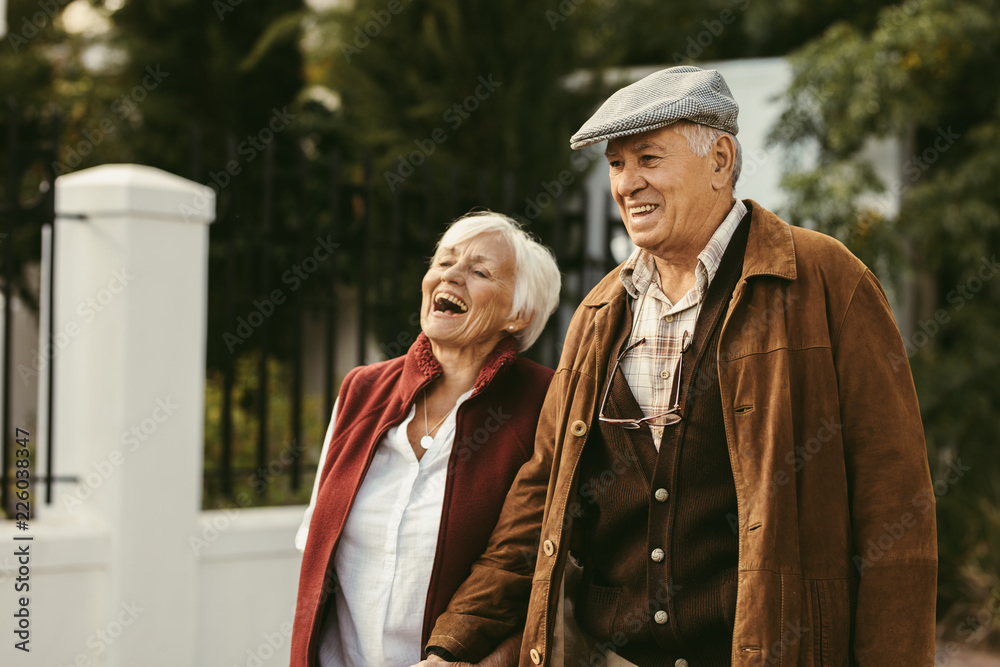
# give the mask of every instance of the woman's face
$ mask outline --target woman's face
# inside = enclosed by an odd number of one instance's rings
[[[521,328],[520,322],[510,319],[515,279],[515,261],[513,252],[504,238],[498,233],[484,233],[456,245],[439,247],[422,282],[421,326],[423,331],[432,342],[440,346],[462,348],[472,346],[483,346],[485,355],[509,332],[508,325],[515,324],[515,330]]]

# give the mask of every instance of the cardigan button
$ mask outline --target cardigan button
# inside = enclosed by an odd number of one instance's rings
[[[581,437],[587,433],[587,427],[586,423],[580,420],[575,420],[570,427],[570,431],[574,436]]]
[[[675,667],[689,667],[689,662],[685,659],[679,659],[675,661]]]
[[[651,553],[651,557],[652,561],[658,563],[663,561],[665,556],[664,550],[660,548],[655,548]]]
[[[662,625],[667,623],[669,617],[666,611],[660,610],[654,614],[654,621],[658,624]]]
[[[547,539],[543,543],[543,550],[546,556],[550,557],[554,554],[555,550],[553,542]]]
[[[541,663],[541,655],[537,649],[532,648],[529,655],[533,663],[537,665]]]
[[[664,488],[658,488],[654,494],[655,499],[659,502],[665,502],[669,497],[669,492]]]

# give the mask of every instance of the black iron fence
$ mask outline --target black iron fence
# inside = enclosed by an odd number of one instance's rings
[[[12,98],[0,107],[0,136],[3,142],[0,157],[2,193],[0,200],[0,259],[2,263],[3,336],[2,363],[2,400],[0,404],[0,505],[4,516],[11,518],[35,514],[31,503],[52,503],[52,481],[74,481],[54,477],[52,406],[55,349],[51,316],[41,344],[35,328],[29,341],[15,341],[16,318],[34,322],[41,302],[52,299],[52,264],[48,263],[49,274],[36,282],[28,277],[41,260],[43,229],[48,231],[50,257],[54,248],[54,166],[59,145],[60,121],[58,114],[34,109],[22,109]],[[31,408],[23,412],[45,415],[45,423],[15,423],[15,399]],[[34,399],[39,381],[48,389],[37,406]],[[19,359],[14,356],[15,343],[33,352]],[[39,294],[38,283],[48,284],[48,294]],[[43,450],[45,465],[41,470],[36,465]],[[42,442],[38,438],[40,426],[48,436]],[[15,311],[15,302],[23,306]],[[38,494],[39,484],[45,493]],[[30,499],[25,510],[25,498]]]
[[[414,170],[401,184],[376,173],[369,155],[346,157],[337,146],[317,147],[290,133],[273,137],[251,164],[240,163],[235,137],[229,139],[229,167],[193,165],[193,179],[214,186],[218,193],[218,216],[210,231],[210,245],[205,507],[300,503],[308,501],[322,439],[344,369],[403,354],[419,332],[420,281],[436,240],[451,220],[477,207],[515,215],[542,190],[541,181],[512,174],[470,173],[428,164]],[[529,229],[555,250],[564,279],[564,302],[575,304],[582,298],[584,269],[604,271],[610,259],[584,259],[584,197],[553,197],[547,213],[529,224]],[[561,332],[555,317],[528,355],[553,367],[561,349]]]
[[[352,154],[328,139],[296,135],[294,129],[273,133],[252,143],[225,136],[221,160],[204,157],[213,153],[201,131],[193,131],[189,178],[213,186],[217,193],[217,221],[210,227],[204,490],[204,507],[290,504],[307,502],[327,421],[345,369],[403,354],[419,332],[420,281],[437,238],[450,221],[474,208],[488,208],[522,218],[540,239],[555,250],[564,279],[563,303],[578,304],[593,277],[609,268],[610,258],[585,255],[585,197],[571,196],[567,186],[553,192],[554,180],[516,174],[465,171],[430,161],[399,178],[389,178],[375,167],[371,156]],[[33,318],[51,294],[41,295],[25,278],[25,268],[40,263],[43,227],[54,245],[54,166],[59,161],[59,116],[25,112],[11,101],[0,112],[2,133],[0,227],[3,302],[3,390],[0,413],[3,442],[0,464],[0,506],[13,518],[17,444],[12,416],[13,395],[29,390],[17,377],[12,342],[14,294],[27,306],[22,314]],[[50,436],[40,443],[34,430],[28,440],[33,462],[45,450],[46,469],[32,471],[32,484],[45,488],[39,499],[52,503],[52,485],[53,478],[52,379],[57,358],[52,343],[41,343],[31,359],[21,359],[49,389],[34,413],[48,417],[41,429]],[[553,367],[561,349],[561,328],[555,316],[528,355]],[[51,317],[43,340],[52,341]]]

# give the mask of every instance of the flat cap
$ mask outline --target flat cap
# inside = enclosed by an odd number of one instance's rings
[[[571,138],[571,149],[578,149],[606,140],[657,129],[680,120],[685,120],[726,131],[734,135],[738,132],[737,118],[739,109],[725,80],[717,70],[705,70],[690,66],[679,66],[658,71],[615,92]]]

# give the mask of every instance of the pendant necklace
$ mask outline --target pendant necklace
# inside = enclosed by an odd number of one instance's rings
[[[428,428],[427,405],[426,389],[423,393],[424,403],[424,417],[426,434],[420,438],[420,446],[427,451],[433,443],[433,438],[431,434],[431,430],[436,430],[447,418],[451,414],[451,410],[437,423],[433,429]]]

